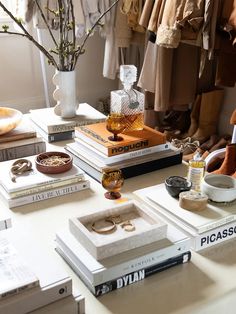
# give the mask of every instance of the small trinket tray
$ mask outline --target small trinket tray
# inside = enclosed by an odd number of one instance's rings
[[[145,245],[157,241],[166,237],[167,231],[167,224],[160,220],[149,208],[134,201],[130,201],[117,205],[107,209],[100,210],[91,214],[69,219],[69,227],[71,232],[86,249],[98,260]]]
[[[72,157],[66,153],[62,152],[46,152],[38,155],[37,156],[35,160],[36,168],[38,171],[47,174],[56,174],[65,172],[71,169],[72,167]]]

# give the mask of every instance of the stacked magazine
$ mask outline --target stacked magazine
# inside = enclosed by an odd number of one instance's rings
[[[31,234],[30,238],[27,231],[18,233],[12,228],[1,232],[0,243],[0,258],[1,262],[0,273],[1,284],[0,293],[0,313],[9,314],[23,314],[28,313],[45,306],[68,297],[72,298],[72,280],[63,269],[45,249],[40,238],[36,238]],[[77,301],[83,305],[85,299],[77,294]]]
[[[71,267],[89,289],[96,297],[142,280],[149,276],[174,266],[188,262],[191,258],[190,249],[190,238],[173,226],[168,224],[161,220],[159,216],[154,213],[150,214],[150,209],[133,201],[128,201],[122,205],[118,205],[103,211],[101,210],[99,216],[95,213],[90,215],[71,218],[69,221],[69,228],[56,233],[56,250]],[[109,234],[95,234],[89,225],[94,219],[100,219],[104,213],[115,214],[119,213],[121,217],[128,216],[136,226],[136,230],[132,232],[126,232],[118,225],[116,232]],[[138,209],[138,213],[145,211],[146,215],[132,216],[133,207]],[[129,212],[130,205],[132,209]]]
[[[217,203],[209,201],[206,208],[202,211],[191,211],[180,208],[178,199],[171,197],[165,188],[165,184],[161,184],[134,191],[137,198],[149,206],[162,217],[166,219],[188,235],[191,239],[191,248],[196,251],[198,251],[236,237],[236,202],[226,203]]]
[[[125,179],[128,178],[156,170],[173,165],[181,163],[182,159],[181,152],[166,141],[165,135],[149,127],[145,126],[143,130],[137,131],[131,131],[121,134],[123,140],[115,142],[108,138],[112,135],[106,129],[106,122],[100,122],[102,123],[92,124],[75,128],[75,136],[74,143],[67,144],[65,149],[73,158],[76,164],[82,169],[95,179],[101,183],[102,173],[106,168],[117,168],[121,169]]]
[[[12,165],[16,160],[1,162],[0,165],[0,171],[1,175],[0,182],[0,196],[7,204],[9,208],[15,207],[56,197],[80,191],[90,187],[90,182],[85,179],[83,171],[73,164],[72,168],[69,171],[58,174],[45,174],[38,171],[35,165],[35,156],[31,156],[26,159],[32,162],[32,169],[21,174],[16,177],[15,181],[12,181],[11,170]]]

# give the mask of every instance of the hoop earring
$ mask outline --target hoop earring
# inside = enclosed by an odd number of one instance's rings
[[[93,223],[91,227],[93,231],[95,231],[97,233],[101,234],[105,234],[113,232],[116,230],[116,226],[115,222],[111,219],[105,219],[105,221],[110,223],[110,225],[102,228],[97,228],[96,225],[96,221]]]

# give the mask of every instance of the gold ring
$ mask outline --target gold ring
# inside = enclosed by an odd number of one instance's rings
[[[112,225],[101,228],[97,228],[96,225],[96,220],[92,225],[92,230],[96,232],[96,233],[103,234],[111,233],[112,232],[116,229],[116,225],[113,220],[109,219],[105,219],[105,221],[110,223]]]
[[[130,232],[134,231],[135,230],[135,226],[133,224],[130,220],[126,220],[128,221],[124,221],[121,225],[122,229],[123,227],[125,231]]]

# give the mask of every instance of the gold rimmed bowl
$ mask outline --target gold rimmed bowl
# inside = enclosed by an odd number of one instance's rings
[[[6,107],[0,107],[0,135],[7,133],[16,127],[17,127],[20,122],[21,122],[23,114],[19,111],[15,109]]]
[[[71,169],[73,164],[72,159],[72,158],[69,154],[62,152],[46,152],[38,155],[37,156],[35,161],[36,165],[36,169],[40,172],[47,174],[56,174],[65,172]]]

